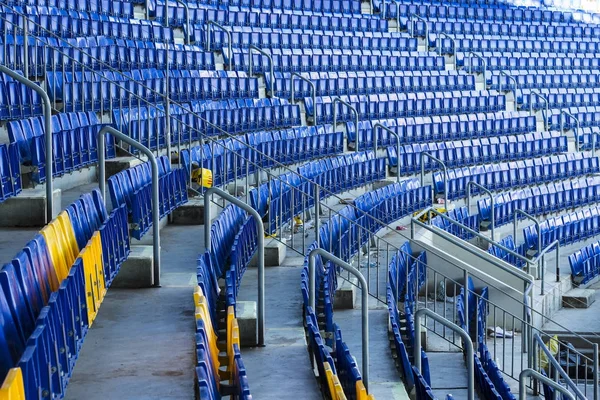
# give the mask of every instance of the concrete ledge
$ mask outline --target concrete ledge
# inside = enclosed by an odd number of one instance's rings
[[[46,221],[46,198],[45,187],[39,187],[34,189],[25,189],[16,197],[8,199],[0,204],[0,227],[42,227],[51,221]],[[57,216],[61,210],[61,205],[62,193],[60,189],[53,189],[53,217]]]
[[[172,223],[175,225],[204,225],[204,198],[192,198],[185,204],[173,211],[172,216]],[[213,204],[211,208],[211,222],[221,211],[221,207]]]
[[[117,157],[112,159],[106,160],[105,164],[107,169],[105,170],[107,179],[112,176],[122,171],[133,167],[142,163],[142,161],[134,157],[124,156],[126,157]]]
[[[255,301],[238,301],[236,304],[236,318],[238,323],[240,335],[240,343],[242,347],[252,347],[258,345],[258,334],[257,311],[257,306]]]
[[[568,292],[562,297],[562,303],[563,307],[568,308],[589,308],[595,301],[595,290],[591,289],[573,289]]]
[[[152,287],[154,283],[153,266],[153,250],[152,246],[131,246],[131,251],[129,257],[122,265],[119,272],[113,281],[111,287],[120,288],[145,288]]]
[[[333,304],[334,310],[337,309],[339,310],[344,309],[354,309],[354,307],[356,300],[358,288],[356,285],[358,285],[358,280],[353,276],[349,279],[353,282],[351,283],[344,279],[339,279],[338,282],[342,282],[340,286],[336,291],[334,297]]]
[[[264,253],[265,263],[265,267],[269,267],[280,266],[285,259],[287,252],[287,246],[283,243],[279,241],[275,240],[270,240],[265,245]],[[250,263],[249,267],[258,267],[258,263],[257,260],[259,255],[255,254]],[[285,238],[280,240],[285,241]]]

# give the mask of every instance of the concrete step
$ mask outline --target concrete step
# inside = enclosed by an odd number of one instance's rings
[[[562,298],[562,303],[563,307],[568,308],[589,308],[595,301],[595,297],[596,291],[591,289],[578,289],[573,289],[566,293]]]

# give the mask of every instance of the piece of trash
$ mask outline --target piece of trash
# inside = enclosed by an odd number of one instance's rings
[[[367,264],[369,267],[370,268],[375,268],[377,267],[377,263],[376,262],[372,262],[369,264],[365,263],[361,263],[360,267],[363,268],[367,268]]]
[[[407,230],[407,227],[405,226],[400,226],[400,225],[396,227],[396,230],[399,231],[403,231]]]
[[[514,334],[512,331],[506,331],[504,330],[500,327],[496,327],[494,328],[488,328],[488,336],[490,337],[503,338],[513,338]]]

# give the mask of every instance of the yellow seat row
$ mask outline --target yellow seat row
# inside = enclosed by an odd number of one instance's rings
[[[331,400],[346,400],[347,398],[344,393],[343,389],[340,383],[339,379],[336,374],[334,374],[329,362],[325,361],[324,364],[324,368],[328,385],[329,393]]]
[[[0,389],[0,400],[25,400],[24,384],[22,372],[20,368],[12,368],[9,372],[4,381]]]

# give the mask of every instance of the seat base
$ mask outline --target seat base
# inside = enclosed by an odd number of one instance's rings
[[[42,227],[49,223],[46,219],[46,195],[44,185],[34,189],[25,189],[16,197],[10,198],[0,204],[0,227]],[[61,210],[61,203],[62,193],[61,189],[53,189],[53,210],[52,214],[55,218]]]

